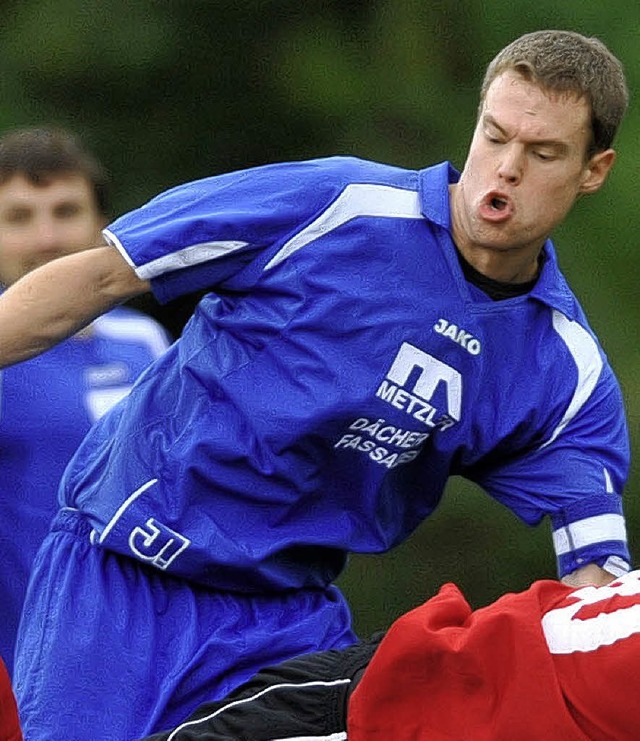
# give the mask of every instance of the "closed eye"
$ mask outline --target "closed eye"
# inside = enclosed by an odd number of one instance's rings
[[[504,143],[505,137],[495,132],[491,132],[485,131],[484,133],[485,137],[489,143],[495,144],[499,144]]]
[[[534,151],[534,156],[538,159],[542,161],[552,161],[556,156],[550,152],[542,151]]]

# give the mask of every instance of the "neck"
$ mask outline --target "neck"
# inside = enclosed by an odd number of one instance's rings
[[[454,243],[464,260],[477,271],[490,279],[504,283],[525,283],[535,279],[538,275],[544,240],[533,242],[506,243],[500,239],[500,229],[478,225],[470,214],[470,208],[465,206],[461,183],[449,185],[451,224],[451,232]]]
[[[506,254],[502,251],[480,246],[468,245],[462,245],[457,242],[454,234],[454,241],[461,255],[476,271],[489,278],[496,281],[515,284],[528,282],[533,280],[537,277],[540,267],[541,250],[534,255]]]

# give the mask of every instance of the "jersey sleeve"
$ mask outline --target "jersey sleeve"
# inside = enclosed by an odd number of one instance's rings
[[[328,158],[324,160],[269,165],[207,178],[182,185],[162,193],[140,208],[121,217],[103,231],[107,241],[116,246],[140,278],[150,281],[155,297],[163,303],[184,294],[225,285],[262,254],[264,264],[286,238],[308,223],[339,194],[349,167],[350,158]]]
[[[628,478],[630,453],[626,416],[620,388],[608,363],[604,362],[596,382],[571,415],[571,409],[541,444],[480,473],[476,481],[496,499],[506,505],[528,524],[535,525],[545,516],[550,517],[559,576],[564,576],[589,563],[596,563],[617,576],[629,570],[630,559],[623,508],[622,492]],[[572,405],[582,391],[577,388]]]

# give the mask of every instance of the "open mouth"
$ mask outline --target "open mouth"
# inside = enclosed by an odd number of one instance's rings
[[[497,211],[504,211],[508,205],[506,200],[498,196],[493,196],[489,202],[491,208]]]
[[[498,191],[494,191],[486,194],[482,201],[480,209],[480,213],[483,218],[489,221],[497,223],[508,220],[513,214],[513,204],[509,197]]]

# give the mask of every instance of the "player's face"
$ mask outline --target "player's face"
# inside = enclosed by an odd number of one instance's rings
[[[464,255],[476,248],[487,248],[497,254],[515,250],[535,256],[547,237],[565,217],[579,194],[594,192],[602,185],[615,158],[613,149],[586,158],[591,137],[589,105],[584,98],[548,93],[511,70],[497,77],[489,87],[476,127],[466,162],[458,185],[452,188],[452,214],[454,238]]]
[[[103,219],[98,210],[93,192],[87,180],[79,174],[57,175],[44,184],[34,184],[21,174],[17,174],[0,186],[0,283],[10,285],[30,271],[55,258],[85,249],[99,243]]]

